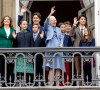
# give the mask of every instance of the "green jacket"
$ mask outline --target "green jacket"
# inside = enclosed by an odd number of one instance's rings
[[[15,31],[15,32],[17,31],[11,28],[10,29],[10,34],[8,38],[7,37],[4,27],[3,27],[1,28],[0,29],[0,48],[11,48],[13,45],[13,39],[12,32]]]

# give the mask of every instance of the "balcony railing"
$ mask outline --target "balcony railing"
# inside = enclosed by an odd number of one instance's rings
[[[44,47],[44,48],[37,47],[35,48],[0,48],[0,62],[2,56],[4,60],[4,71],[3,75],[1,72],[0,77],[0,87],[12,87],[10,88],[19,87],[29,87],[33,88],[37,87],[37,88],[41,86],[42,87],[54,87],[56,82],[57,86],[66,88],[69,87],[80,86],[80,82],[82,87],[87,87],[89,86],[94,87],[92,86],[98,87],[100,82],[99,74],[98,73],[98,69],[99,67],[97,55],[99,55],[100,51],[100,47],[77,47],[59,48],[48,48]],[[55,63],[56,63],[54,59],[56,55],[60,55],[61,56],[62,66],[61,73],[59,74],[61,75],[56,78],[55,75],[55,71],[54,66],[55,68]],[[81,57],[81,73],[79,76],[78,74],[75,70],[74,58],[75,54],[79,54]],[[37,59],[38,55],[42,55],[42,58],[39,58],[42,60],[43,57],[43,64],[40,64],[43,66],[38,66],[39,69],[41,67],[43,70],[43,75],[37,75],[36,67]],[[87,76],[86,78],[87,80],[85,80],[84,75],[84,65],[85,63],[89,63],[92,76],[91,74],[91,82],[88,81],[88,80],[90,77]],[[48,82],[50,81],[49,75],[48,77],[49,68],[45,67],[46,62],[53,62],[53,78],[52,83]],[[31,74],[27,73],[27,69],[26,64],[28,64],[33,65],[33,71],[31,71]],[[24,66],[18,69],[22,69],[23,67],[23,72],[19,72],[17,71],[18,67],[18,63],[22,63],[23,65]],[[18,56],[22,56],[24,60],[23,61],[23,62],[18,61],[17,62]],[[83,51],[86,54],[84,55],[83,56]],[[91,56],[89,53],[91,53],[92,52]],[[0,68],[1,71],[3,69],[1,68]],[[53,53],[53,55],[50,54]],[[38,83],[37,84],[37,85],[34,84]],[[65,72],[64,69],[64,68],[65,68]]]

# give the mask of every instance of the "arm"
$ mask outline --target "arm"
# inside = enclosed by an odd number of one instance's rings
[[[47,31],[49,23],[49,21],[50,17],[54,14],[55,10],[55,6],[51,8],[51,11],[44,23],[44,31]]]
[[[27,7],[23,6],[22,5],[21,12],[18,16],[18,26],[19,26],[21,21],[23,18],[25,11],[26,13],[26,8]]]
[[[75,30],[77,27],[78,22],[77,17],[74,17],[74,22],[72,28],[71,32],[70,30],[70,35],[71,37],[75,37]]]
[[[70,36],[69,35],[68,46],[71,47],[72,47],[72,41]]]
[[[93,37],[92,41],[91,46],[95,46],[95,39]]]
[[[30,43],[31,41],[31,47],[34,47],[33,40],[34,42],[33,37],[33,33],[31,33],[31,38]]]

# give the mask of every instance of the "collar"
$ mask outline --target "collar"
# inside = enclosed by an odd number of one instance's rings
[[[24,33],[28,31],[26,30],[20,30],[20,32]]]
[[[33,35],[38,35],[39,31],[37,33],[33,33]]]
[[[83,29],[84,31],[85,27],[85,25],[82,29],[79,25],[80,30]]]

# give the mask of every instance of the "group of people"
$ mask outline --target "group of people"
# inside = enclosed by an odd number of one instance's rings
[[[44,27],[43,28],[40,24],[41,19],[41,15],[39,12],[35,12],[32,17],[33,24],[28,24],[26,20],[23,20],[24,13],[26,12],[26,8],[24,5],[21,9],[21,12],[18,17],[18,25],[20,28],[20,32],[18,33],[15,32],[17,31],[13,29],[12,20],[9,16],[5,16],[2,20],[0,26],[0,48],[4,48],[21,47],[62,47],[73,47],[71,46],[77,47],[81,46],[82,47],[86,47],[95,46],[95,39],[94,39],[92,34],[92,30],[86,27],[87,22],[86,24],[87,19],[86,16],[82,15],[77,18],[75,16],[73,25],[72,26],[71,22],[67,21],[63,23],[61,21],[58,26],[60,27],[57,27],[57,21],[55,16],[52,15],[55,13],[55,6],[51,8],[51,12],[50,13],[46,19],[44,23]],[[13,75],[15,71],[16,72],[22,75],[23,75],[24,71],[24,59],[22,55],[18,55],[16,60],[16,71],[14,70],[15,66],[15,65],[11,64],[7,65],[7,69],[8,79],[11,74],[14,79]],[[62,69],[66,74],[66,72],[70,71],[66,68],[69,68],[69,63],[64,64],[64,71],[62,67],[62,58],[60,54],[56,54],[54,59],[55,63],[54,67],[55,71],[55,76],[56,80],[59,76],[60,77]],[[36,58],[36,78],[37,80],[40,73],[40,76],[43,75],[43,58],[41,54],[38,54]],[[81,74],[81,58],[79,54],[76,54],[74,58],[74,60],[76,72],[80,77]],[[28,83],[29,77],[30,74],[32,79],[33,77],[34,71],[34,67],[33,63],[26,63],[26,80]],[[49,68],[49,75],[48,73],[50,85],[52,84],[53,80],[53,64],[52,60],[51,62],[46,61],[44,66]],[[89,76],[88,81],[91,82],[91,64],[89,64],[84,66],[84,74],[85,82],[87,79],[87,75]],[[0,70],[1,76],[4,76],[5,66],[5,61],[3,56],[0,56]],[[53,56],[54,54],[54,52],[53,52],[49,54],[49,55]],[[35,86],[38,86],[38,82],[37,83],[36,81]],[[45,56],[48,56],[48,54],[49,53],[45,53]],[[64,52],[63,55],[67,56],[66,52],[65,54]],[[27,52],[26,54],[25,52],[25,56],[28,56]],[[31,55],[33,56],[36,54],[34,53]],[[81,53],[84,55],[85,55],[85,53]],[[93,53],[89,53],[89,55],[91,54]],[[33,79],[32,80],[31,82],[33,82]],[[8,55],[6,54],[5,54],[6,56]],[[57,81],[56,84],[57,86]],[[80,84],[81,86],[81,83]]]

